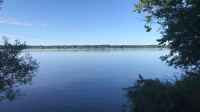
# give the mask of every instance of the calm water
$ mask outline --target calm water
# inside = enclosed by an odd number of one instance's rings
[[[159,60],[159,56],[168,53],[167,49],[160,51],[157,49],[150,49],[112,49],[73,50],[27,50],[24,52],[29,52],[40,64],[39,72],[37,73],[37,77],[34,78],[32,85],[21,86],[20,88],[25,95],[18,98],[12,102],[6,100],[0,101],[0,112],[121,112],[122,104],[127,101],[123,96],[124,92],[123,92],[122,88],[130,85],[138,78],[138,74],[142,74],[145,78],[153,77],[157,77],[161,78],[174,76],[172,75],[178,71],[168,67],[165,63]]]

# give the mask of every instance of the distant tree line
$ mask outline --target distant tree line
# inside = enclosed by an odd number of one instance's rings
[[[155,45],[55,45],[51,46],[27,46],[27,49],[83,49],[98,48],[163,48],[163,46]]]

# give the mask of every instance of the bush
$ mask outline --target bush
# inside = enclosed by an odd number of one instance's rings
[[[131,108],[132,107],[131,111],[142,112],[159,112],[163,111],[168,112],[190,111],[192,112],[196,111],[200,111],[200,73],[188,73],[184,75],[183,75],[180,80],[176,80],[176,81],[172,83],[168,81],[163,81],[163,82],[158,79],[145,79],[140,75],[139,74],[139,78],[132,87],[124,88],[126,92],[125,96],[126,96],[131,103],[132,104]]]

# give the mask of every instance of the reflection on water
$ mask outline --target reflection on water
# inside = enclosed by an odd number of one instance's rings
[[[36,60],[33,60],[31,56],[28,54],[27,54],[23,57],[18,57],[19,53],[17,50],[18,49],[0,49],[0,101],[2,101],[4,99],[8,99],[11,101],[13,101],[17,96],[21,96],[24,95],[18,88],[19,85],[31,84],[32,79],[35,75],[34,73],[36,72],[38,68],[38,63],[37,65]]]
[[[19,88],[27,95],[17,100],[10,102],[0,102],[0,112],[69,112],[121,112],[122,108],[121,105],[127,100],[123,97],[124,93],[123,88],[132,85],[133,81],[138,78],[138,74],[142,74],[145,78],[154,77],[159,77],[161,78],[167,75],[174,75],[175,70],[169,67],[163,62],[159,60],[159,56],[168,53],[167,49],[161,51],[158,49],[153,49],[148,49],[84,49],[76,50],[78,49],[68,50],[69,49],[61,50],[25,50],[24,53],[28,53],[36,59],[40,64],[37,75],[32,82],[35,83],[31,86],[23,86]]]
[[[92,53],[97,52],[121,52],[136,51],[149,51],[156,52],[160,50],[160,51],[165,52],[169,50],[166,48],[161,49],[159,48],[94,48],[96,49],[92,48],[88,48],[90,49],[27,49],[23,51],[26,52],[94,52]]]

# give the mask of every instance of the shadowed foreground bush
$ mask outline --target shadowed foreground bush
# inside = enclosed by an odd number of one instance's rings
[[[172,83],[168,81],[163,82],[158,79],[144,79],[140,74],[139,76],[139,80],[136,81],[133,87],[123,88],[126,92],[125,96],[126,96],[131,103],[131,111],[138,112],[181,112],[179,111],[188,112],[193,112],[200,111],[200,72],[198,73],[186,73],[188,74],[182,76],[180,80],[176,80],[176,81]]]

